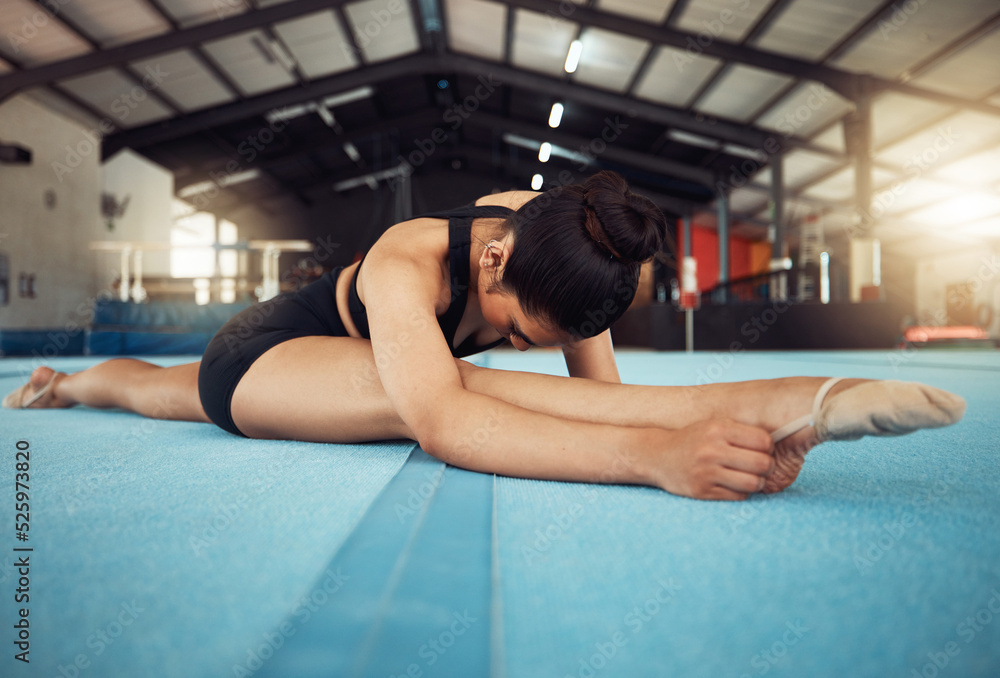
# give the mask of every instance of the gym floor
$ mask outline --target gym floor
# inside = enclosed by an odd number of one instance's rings
[[[0,411],[4,464],[0,497],[8,513],[0,575],[5,640],[0,672],[6,676],[297,676],[463,676],[586,678],[665,676],[997,676],[1000,667],[1000,352],[943,350],[868,352],[657,353],[623,350],[618,359],[625,382],[681,384],[801,375],[857,376],[920,381],[958,393],[969,401],[965,419],[953,428],[821,446],[811,452],[799,480],[786,492],[735,503],[698,502],[644,487],[587,485],[495,477],[446,467],[405,440],[347,446],[244,440],[205,424],[146,420],[126,412]],[[562,373],[559,353],[533,350],[525,354],[499,350],[478,359],[489,367]],[[27,541],[18,541],[14,527],[15,473],[29,472],[30,525]],[[0,392],[23,384],[32,360],[0,360]],[[28,609],[30,665],[16,660],[18,609]],[[75,371],[98,361],[95,357],[50,360],[58,370]],[[30,460],[18,470],[14,453],[27,445]],[[155,359],[160,365],[189,361],[184,357]],[[26,587],[30,601],[9,604]]]

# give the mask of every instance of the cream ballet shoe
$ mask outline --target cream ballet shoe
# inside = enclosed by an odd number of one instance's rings
[[[818,441],[855,440],[867,435],[878,436],[904,435],[919,429],[943,427],[956,423],[964,414],[966,403],[961,397],[937,388],[914,382],[891,380],[865,382],[838,393],[825,402],[826,396],[832,387],[843,378],[838,377],[827,380],[817,392],[811,412],[785,425],[772,434],[772,440],[776,443],[810,425],[814,427]]]
[[[24,400],[25,395],[31,387],[30,378],[27,383],[5,396],[0,404],[5,408],[16,409],[26,409],[39,400],[50,390],[53,385],[58,374],[54,371],[49,381],[33,395],[26,400]]]

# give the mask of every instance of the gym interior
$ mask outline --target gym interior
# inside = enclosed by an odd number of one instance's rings
[[[0,26],[0,390],[13,391],[41,364],[69,373],[123,355],[165,366],[197,361],[214,333],[235,313],[357,260],[390,225],[504,190],[547,190],[614,169],[667,215],[672,243],[642,269],[637,297],[612,330],[623,382],[688,386],[797,375],[916,380],[960,394],[969,403],[963,422],[946,430],[823,445],[810,453],[798,482],[783,493],[735,503],[695,501],[646,487],[553,482],[478,474],[443,464],[408,439],[345,445],[242,439],[209,424],[152,420],[125,411],[0,411],[4,520],[1,561],[3,676],[454,676],[603,678],[617,676],[996,676],[1000,670],[1000,427],[1000,6],[988,0],[4,0]],[[485,367],[567,374],[559,350],[501,348],[469,359]]]

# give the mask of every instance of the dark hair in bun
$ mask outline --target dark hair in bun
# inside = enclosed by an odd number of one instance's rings
[[[501,290],[514,294],[525,312],[541,322],[552,324],[578,338],[594,336],[604,331],[625,312],[635,295],[641,263],[657,254],[668,238],[666,221],[661,211],[648,199],[632,192],[623,178],[612,171],[602,171],[581,183],[551,189],[522,206],[509,221],[514,237],[514,246],[498,283]]]

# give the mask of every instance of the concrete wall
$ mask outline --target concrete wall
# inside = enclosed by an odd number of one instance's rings
[[[115,219],[113,228],[108,230],[106,220],[99,239],[109,241],[170,242],[170,231],[172,223],[172,204],[174,192],[174,181],[172,173],[129,149],[125,149],[107,160],[102,167],[103,191],[112,194],[121,202],[128,195],[129,201],[122,217]],[[170,276],[169,252],[150,252],[143,253],[143,276]],[[118,266],[117,255],[110,253],[97,254],[99,265],[99,284],[106,285],[110,283],[108,268]]]
[[[99,235],[101,179],[99,146],[82,125],[51,111],[23,94],[0,103],[0,140],[31,148],[33,156],[31,165],[0,164],[0,250],[10,258],[10,303],[0,307],[0,328],[61,328],[87,324],[95,294],[95,256],[88,248],[88,243]],[[23,273],[35,276],[35,299],[24,298],[18,295],[18,278]]]

